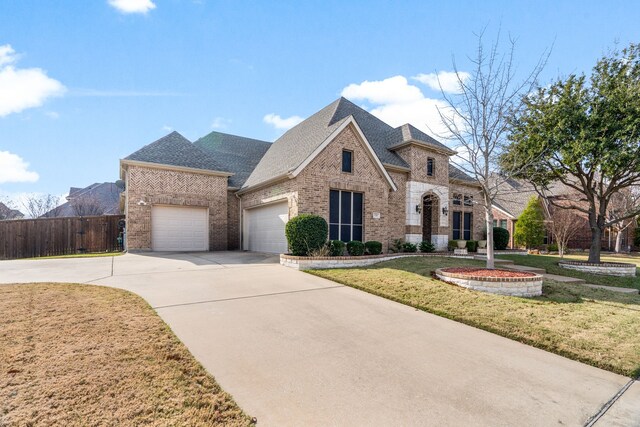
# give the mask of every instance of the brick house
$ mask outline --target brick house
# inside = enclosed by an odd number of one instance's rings
[[[279,253],[288,251],[283,228],[289,219],[301,213],[311,213],[323,216],[329,225],[330,239],[380,241],[386,250],[393,240],[400,239],[415,243],[425,240],[433,242],[438,249],[446,249],[449,239],[480,239],[483,225],[481,209],[473,199],[478,197],[479,188],[472,179],[449,163],[449,159],[455,152],[409,124],[394,128],[344,98],[339,98],[288,131],[273,143],[216,132],[212,132],[192,143],[175,131],[120,160],[121,177],[125,182],[124,203],[127,220],[127,246],[129,250],[246,250]]]
[[[499,194],[495,199],[492,208],[494,219],[494,226],[505,228],[510,234],[509,248],[516,248],[513,237],[519,216],[521,215],[530,199],[534,197],[540,200],[545,217],[549,219],[554,209],[558,209],[549,203],[547,199],[556,198],[558,203],[562,204],[562,200],[579,200],[581,196],[575,194],[575,190],[556,182],[550,186],[549,191],[545,198],[540,198],[532,184],[521,180],[507,179],[498,181]],[[591,232],[588,219],[586,214],[578,211],[571,211],[575,218],[575,233],[567,244],[569,249],[589,249],[591,242]],[[603,234],[601,242],[602,248],[606,250],[615,250],[616,232],[608,227]],[[633,245],[634,228],[633,224],[622,232],[622,248],[627,248]],[[548,230],[544,240],[544,244],[553,243],[553,237]]]

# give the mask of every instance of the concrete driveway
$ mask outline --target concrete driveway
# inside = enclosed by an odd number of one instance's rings
[[[129,254],[117,257],[74,259],[1,261],[0,283],[47,281],[92,283],[122,288],[139,294],[150,303],[197,358],[248,414],[257,417],[259,425],[458,425],[513,426],[583,425],[629,383],[629,379],[343,286],[278,265],[275,256],[251,253],[230,252],[222,253],[166,254]],[[640,404],[632,399],[638,396],[640,385],[634,383],[596,425],[640,425]]]

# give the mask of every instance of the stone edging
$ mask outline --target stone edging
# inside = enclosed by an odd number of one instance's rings
[[[282,254],[280,256],[280,264],[284,266],[300,270],[361,267],[370,265],[389,260],[406,257],[444,257],[472,259],[472,256],[454,256],[449,253],[398,253],[390,255],[389,254],[356,256],[324,257],[305,257]]]
[[[435,272],[436,277],[446,282],[470,289],[502,295],[522,297],[530,297],[542,295],[542,290],[543,276],[538,274],[532,273],[532,277],[502,278],[491,278],[476,276],[472,276],[447,272],[442,269],[437,269]]]
[[[562,268],[594,274],[628,277],[635,277],[636,273],[636,264],[620,263],[602,263],[598,264],[585,262],[573,261],[561,261],[557,264]]]

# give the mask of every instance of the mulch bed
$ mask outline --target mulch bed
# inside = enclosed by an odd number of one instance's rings
[[[453,267],[449,268],[442,268],[443,272],[465,275],[472,277],[503,278],[516,278],[535,277],[534,273],[516,271],[499,269],[476,268],[474,267]]]

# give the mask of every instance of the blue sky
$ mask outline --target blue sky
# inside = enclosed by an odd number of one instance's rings
[[[588,72],[598,58],[611,47],[640,41],[640,1],[459,1],[455,2],[321,1],[101,0],[3,0],[0,4],[0,194],[14,199],[27,192],[63,194],[71,187],[118,179],[118,160],[174,129],[193,141],[213,130],[273,141],[287,128],[343,94],[395,126],[408,121],[424,129],[433,123],[439,92],[431,87],[432,73],[451,71],[453,55],[462,72],[470,68],[467,56],[472,55],[478,43],[474,35],[487,25],[486,39],[494,38],[497,28],[517,39],[517,65],[522,72],[530,70],[542,52],[553,44],[553,50],[541,78],[542,83],[573,72]]]

